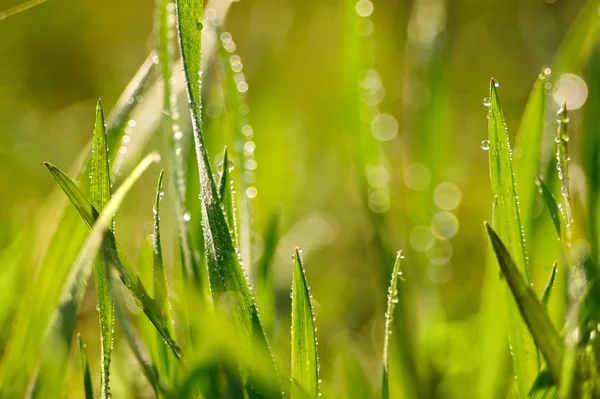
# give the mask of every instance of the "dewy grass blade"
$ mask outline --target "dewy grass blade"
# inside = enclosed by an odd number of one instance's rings
[[[315,326],[315,319],[311,301],[311,296],[307,282],[301,257],[301,250],[296,248],[294,255],[292,294],[291,360],[292,398],[304,398],[304,392],[311,398],[317,398],[319,390],[319,364],[317,350],[317,342]]]
[[[381,392],[381,399],[389,399],[390,395],[389,386],[389,364],[390,342],[389,340],[392,333],[393,325],[393,319],[396,303],[398,303],[398,280],[402,279],[401,263],[403,258],[402,251],[399,251],[396,258],[392,273],[390,285],[388,289],[387,304],[387,310],[385,316],[385,325],[383,357],[383,368]]]
[[[153,275],[154,287],[154,298],[164,316],[166,323],[165,327],[171,336],[174,337],[173,321],[171,315],[171,307],[169,297],[166,274],[163,261],[162,246],[160,230],[160,203],[163,196],[162,186],[164,170],[161,170],[157,183],[155,204],[154,207],[154,242],[153,247],[154,251],[154,271]],[[169,357],[168,348],[161,335],[157,331],[157,361],[160,374],[169,381],[172,374],[171,358]]]
[[[564,228],[559,207],[553,195],[540,176],[536,174],[536,183],[542,195],[542,198],[550,214],[553,223],[559,238],[562,242],[564,239]]]
[[[167,323],[158,305],[148,294],[140,279],[123,250],[117,242],[113,234],[109,231],[107,237],[106,251],[111,263],[115,265],[119,273],[121,279],[137,303],[144,312],[148,318],[161,334],[163,338],[171,348],[177,357],[181,357],[181,351],[175,342],[167,329]],[[90,229],[93,222],[93,206],[78,189],[73,181],[68,178],[65,174],[53,165],[46,164],[53,176],[80,214],[81,217]],[[155,161],[159,158],[158,154],[152,153]]]
[[[216,306],[225,306],[229,307],[239,334],[246,345],[256,344],[265,348],[269,348],[259,319],[258,312],[237,252],[234,247],[232,238],[219,199],[217,189],[202,135],[201,114],[201,60],[202,2],[198,0],[177,0],[178,32],[190,106],[200,181],[202,212],[202,220],[211,295]],[[242,373],[246,390],[250,396],[281,397],[281,392],[276,383],[266,387],[248,373]],[[275,366],[272,361],[272,380],[278,379]]]
[[[230,177],[229,168],[229,156],[226,146],[223,153],[221,177],[219,184],[219,197],[223,211],[224,211],[227,222],[236,247],[239,248],[240,244],[239,241],[239,237],[235,212],[236,207],[235,204],[235,195]]]
[[[114,323],[113,306],[109,291],[109,280],[108,266],[105,255],[100,252],[95,261],[94,268],[101,334],[101,388],[100,397],[104,399],[110,396],[109,380],[111,357],[113,341],[113,328]],[[96,110],[96,117],[93,140],[91,164],[91,176],[90,193],[94,219],[98,216],[93,211],[101,212],[111,196],[111,187],[109,167],[109,161],[105,125],[102,104],[98,99]],[[112,220],[109,227],[110,230],[112,226]]]
[[[80,355],[82,370],[84,387],[85,399],[94,399],[93,389],[91,376],[88,359],[86,351],[86,346],[83,342],[80,335],[78,336]]]
[[[535,294],[514,262],[507,249],[502,242],[491,226],[486,223],[485,226],[501,269],[522,317],[545,359],[547,366],[555,381],[560,381],[561,369],[564,353],[564,344],[553,326],[543,306],[538,300]],[[528,388],[525,392],[529,392]]]
[[[511,159],[511,153],[506,126],[502,112],[496,88],[496,83],[493,78],[490,83],[490,97],[485,100],[485,104],[489,106],[489,119],[488,124],[490,175],[494,199],[493,206],[493,222],[494,228],[506,243],[509,252],[515,261],[518,269],[528,282],[528,273],[527,260],[514,180]],[[513,355],[513,367],[521,398],[526,395],[539,370],[535,345],[531,339],[512,299],[508,296],[507,316],[507,328]]]
[[[545,88],[547,72],[544,68],[538,77],[530,94],[518,131],[515,151],[521,152],[521,156],[514,159],[515,186],[519,189],[520,215],[525,237],[532,238],[532,227],[536,198],[536,188],[534,182],[535,174],[539,171],[544,124],[546,97]]]

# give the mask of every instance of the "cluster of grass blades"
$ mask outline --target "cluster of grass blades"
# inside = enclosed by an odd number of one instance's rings
[[[116,336],[121,336],[153,394],[159,398],[310,398],[339,396],[321,379],[315,309],[300,248],[294,250],[291,265],[291,324],[288,368],[269,343],[274,337],[275,302],[270,268],[278,243],[279,210],[274,210],[266,231],[262,261],[254,266],[251,242],[252,209],[245,165],[254,160],[242,150],[244,140],[252,134],[246,116],[237,114],[244,99],[238,92],[241,62],[214,9],[210,20],[205,19],[202,0],[157,1],[157,49],[145,61],[106,121],[101,100],[97,103],[91,150],[85,149],[73,173],[65,173],[49,162],[45,165],[71,206],[56,201],[54,210],[62,214],[42,259],[36,279],[24,295],[0,368],[0,397],[66,397],[69,384],[67,378],[76,334],[82,373],[77,382],[85,398],[111,398],[113,358]],[[535,82],[519,128],[517,144],[521,156],[513,158],[495,79],[484,102],[488,109],[488,137],[483,147],[488,151],[493,204],[492,223],[484,226],[491,245],[483,291],[482,322],[484,349],[477,397],[553,398],[600,397],[600,345],[596,339],[600,326],[600,295],[596,220],[581,224],[569,181],[569,133],[568,104],[563,104],[556,115],[555,159],[542,169],[544,129],[548,110],[547,85],[553,82],[549,67],[544,69]],[[344,360],[347,397],[428,397],[432,395],[423,366],[429,359],[416,359],[406,313],[402,250],[392,261],[383,213],[370,212],[386,280],[390,278],[381,344],[383,353],[375,396],[356,359]],[[121,166],[134,161],[117,158],[129,121],[140,105],[135,99],[145,92],[157,71],[158,80],[162,89],[162,107],[158,130],[165,137],[166,169],[159,172],[154,199],[152,231],[135,265],[118,242],[114,217],[133,186],[150,167],[162,159],[156,151],[147,155],[124,177]],[[211,162],[204,136],[203,119],[203,38],[207,29],[224,44],[209,57],[223,69],[231,146],[223,150],[220,167]],[[587,14],[599,5],[590,0],[563,43],[551,68],[558,73],[580,71],[591,56],[600,22]],[[553,263],[542,290],[532,284],[532,275],[543,270],[531,250],[538,220],[534,217],[537,199],[542,201],[563,258]],[[98,313],[100,358],[99,367],[92,365],[77,322],[93,274]],[[373,162],[389,167],[380,143],[362,132],[364,126],[352,130],[356,164],[362,172]],[[179,45],[191,126],[188,136],[181,127],[174,77],[179,67],[174,37]],[[176,221],[175,266],[163,255],[161,217],[165,214],[173,214]],[[345,62],[354,77],[361,69],[361,40],[349,40]],[[558,326],[550,311],[560,279],[566,280],[563,297],[566,311]],[[348,109],[359,127],[360,94],[354,80],[348,78]],[[598,201],[597,156],[593,151],[587,161],[595,183],[589,193],[590,209]],[[591,245],[590,254],[581,257],[574,244],[585,237]],[[347,1],[348,26],[356,27],[355,1]],[[160,206],[167,186],[172,192],[172,210]],[[597,132],[599,116],[586,123],[590,138]],[[360,174],[361,191],[368,197],[368,178]],[[9,11],[8,16],[43,1],[38,0]],[[510,383],[502,371],[510,361]],[[257,283],[252,289],[250,274]]]

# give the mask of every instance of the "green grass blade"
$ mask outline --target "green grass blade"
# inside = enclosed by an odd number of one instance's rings
[[[261,311],[261,321],[266,333],[268,337],[271,337],[275,315],[275,289],[271,275],[271,271],[279,240],[279,227],[281,216],[281,207],[279,206],[271,211],[267,227],[263,237],[264,243],[264,251],[256,269],[256,289],[257,303]]]
[[[17,14],[47,1],[48,0],[30,0],[23,3],[0,12],[0,20],[3,20],[9,17]]]
[[[109,273],[104,254],[100,254],[96,259],[94,267],[101,333],[101,398],[107,398],[110,394],[109,382],[111,357],[113,341],[113,327],[114,321],[113,306],[109,291]],[[111,196],[111,187],[109,165],[109,160],[102,103],[98,99],[96,110],[96,117],[93,140],[91,166],[92,171],[90,189],[91,202],[93,206],[92,211],[101,212]],[[95,219],[98,215],[93,215]]]
[[[489,118],[488,125],[490,174],[494,199],[493,208],[493,224],[500,237],[506,242],[507,248],[519,270],[528,282],[528,269],[516,192],[511,161],[511,153],[507,131],[498,96],[494,79],[492,79],[490,85],[489,108]],[[518,312],[513,302],[508,297],[508,317],[507,328],[513,355],[513,367],[521,396],[526,395],[538,371],[538,365],[536,349]]]
[[[166,274],[163,259],[160,229],[160,203],[163,196],[162,185],[165,170],[161,170],[157,183],[155,204],[154,207],[154,271],[153,275],[154,289],[154,298],[158,305],[166,321],[166,328],[170,336],[174,336],[173,322],[171,314],[171,307],[168,290]],[[172,374],[171,358],[169,356],[169,350],[160,333],[157,332],[157,362],[160,374],[168,380]]]
[[[389,340],[393,329],[393,319],[396,303],[398,303],[398,280],[402,279],[401,263],[403,258],[402,251],[399,251],[393,268],[392,275],[387,298],[387,309],[385,317],[385,327],[383,361],[383,369],[381,393],[381,399],[389,399],[390,395],[389,388],[389,362],[390,344]]]
[[[541,302],[543,306],[547,308],[551,293],[554,286],[555,277],[556,275],[558,262],[556,261],[555,261],[552,268],[550,275],[543,291],[540,297],[540,302]]]
[[[239,237],[236,220],[235,211],[235,197],[230,179],[229,168],[229,156],[226,146],[223,153],[222,169],[221,176],[218,188],[220,201],[232,236],[234,240],[235,246],[239,248]]]
[[[538,375],[528,394],[529,398],[534,399],[553,399],[558,398],[558,390],[555,385],[551,374],[547,369],[543,369]]]
[[[542,195],[542,198],[550,214],[553,223],[559,238],[562,242],[564,235],[564,228],[559,207],[552,193],[539,175],[536,175],[536,183]]]
[[[291,360],[292,398],[304,398],[296,384],[311,398],[317,398],[319,390],[319,368],[314,314],[312,309],[311,296],[307,282],[301,257],[301,250],[296,248],[294,255],[294,264],[292,288],[292,297]]]
[[[515,185],[518,189],[519,195],[521,221],[523,226],[524,233],[528,239],[532,237],[532,228],[536,197],[536,189],[534,183],[535,175],[540,167],[541,146],[543,137],[546,100],[545,88],[546,78],[543,70],[538,77],[531,92],[518,129],[515,152],[521,152],[520,156],[514,158]]]
[[[106,250],[110,262],[115,265],[121,279],[137,303],[173,351],[177,357],[181,357],[181,351],[171,336],[167,328],[167,323],[157,303],[148,294],[140,279],[126,255],[110,231],[109,230],[107,239]],[[73,181],[68,178],[65,174],[53,165],[47,163],[46,165],[55,179],[78,211],[81,217],[90,228],[93,222],[93,208],[91,204],[78,189]],[[157,154],[153,154],[155,160],[158,156]]]
[[[85,399],[94,399],[93,389],[91,375],[89,367],[89,363],[86,351],[86,346],[83,342],[80,335],[78,338],[80,351],[80,355],[82,370],[84,386]]]
[[[538,300],[535,294],[514,262],[507,249],[502,242],[491,226],[486,223],[485,226],[501,269],[518,307],[522,317],[539,348],[543,355],[547,365],[555,381],[560,381],[561,366],[564,354],[564,344],[553,326],[543,306]]]
[[[257,309],[244,272],[233,243],[224,213],[221,208],[217,189],[202,135],[201,116],[201,59],[200,54],[202,19],[202,2],[198,0],[177,0],[178,32],[190,106],[200,181],[203,229],[211,295],[215,304],[226,304],[229,308],[240,336],[245,344],[251,344],[254,337],[257,345],[269,348],[259,318]],[[248,395],[279,397],[281,393],[279,387],[271,386],[257,385],[257,380],[250,375],[243,375],[244,382]],[[273,379],[277,379],[277,372],[273,363]]]

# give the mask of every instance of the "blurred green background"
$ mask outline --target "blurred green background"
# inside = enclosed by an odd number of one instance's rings
[[[278,319],[272,342],[283,363],[287,362],[291,260],[294,246],[301,246],[315,302],[323,380],[334,387],[342,383],[341,356],[354,357],[377,387],[389,265],[377,244],[378,228],[388,248],[405,250],[408,320],[428,359],[427,368],[440,393],[450,395],[475,376],[478,354],[476,317],[487,248],[482,221],[492,219],[487,154],[479,145],[486,137],[486,110],[482,104],[492,75],[500,81],[499,91],[510,135],[513,139],[528,95],[543,65],[549,65],[562,38],[584,3],[579,0],[474,1],[456,0],[373,1],[372,14],[368,4],[359,1],[356,11],[366,16],[355,26],[344,19],[346,2],[326,0],[245,0],[233,3],[224,25],[234,39],[248,85],[247,102],[256,145],[256,196],[253,200],[255,257],[259,260],[271,209],[282,209],[281,239],[273,265]],[[153,31],[154,5],[151,1],[109,1],[95,2],[50,0],[39,6],[0,22],[0,247],[8,246],[17,235],[32,243],[47,228],[38,217],[56,184],[41,163],[48,160],[67,171],[90,140],[94,119],[94,103],[100,97],[109,110],[154,46]],[[135,254],[151,228],[154,174],[147,174],[118,213],[116,234],[130,254]],[[213,160],[223,148],[222,100],[210,87],[219,85],[219,76],[208,71],[205,132]],[[367,200],[363,199],[355,154],[370,151],[352,137],[360,122],[380,140],[379,166],[368,165],[367,179],[371,187]],[[35,250],[21,259],[18,277],[0,286],[17,295],[37,273]],[[348,110],[348,88],[361,85],[363,104],[355,115]],[[167,268],[173,256],[174,220],[165,214]],[[98,323],[91,303],[82,314],[81,325]],[[163,147],[164,139],[153,136],[142,153]],[[533,279],[539,291],[551,266],[550,262]],[[6,340],[12,316],[9,311],[2,321],[2,343]],[[579,112],[571,112],[576,147]],[[18,0],[0,0],[0,10],[19,4]],[[348,54],[357,49],[360,42],[358,64],[350,63]],[[98,357],[97,343],[90,342],[92,360]],[[360,69],[355,81],[348,78],[357,64]],[[191,126],[181,123],[185,134],[191,134]]]

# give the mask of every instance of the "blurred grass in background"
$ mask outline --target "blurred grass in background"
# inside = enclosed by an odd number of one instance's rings
[[[529,93],[543,65],[550,65],[562,38],[585,2],[581,1],[455,1],[432,0],[353,2],[332,1],[246,0],[233,3],[224,25],[233,38],[249,88],[246,95],[255,146],[255,181],[252,187],[254,261],[259,263],[264,247],[264,236],[273,208],[281,211],[280,238],[272,267],[277,316],[269,338],[276,354],[289,353],[291,255],[295,246],[303,247],[306,273],[311,286],[318,325],[321,377],[334,392],[345,392],[344,372],[356,362],[373,386],[378,388],[387,284],[393,261],[386,252],[405,249],[405,321],[414,335],[421,372],[435,395],[458,397],[481,369],[477,314],[488,245],[481,221],[491,219],[491,196],[487,157],[480,144],[487,137],[484,98],[491,75],[498,79],[510,137],[513,141]],[[107,0],[100,3],[53,0],[0,22],[0,179],[4,191],[0,198],[0,249],[18,245],[20,256],[7,256],[0,275],[0,303],[7,305],[0,313],[0,352],[5,345],[17,302],[7,299],[20,294],[36,274],[40,253],[29,247],[50,228],[38,216],[55,184],[41,162],[49,159],[67,171],[91,137],[97,97],[109,110],[156,43],[153,34],[154,6],[152,2]],[[116,216],[116,235],[134,262],[153,226],[151,215],[155,175],[144,175]],[[205,136],[214,165],[228,138],[225,133],[227,121],[218,65],[205,71]],[[555,110],[566,96],[572,109],[584,105],[587,94],[586,82],[595,71],[581,72],[582,76],[566,76],[564,85],[550,89],[549,107]],[[94,299],[89,297],[78,319],[94,375],[98,375],[99,343]],[[114,397],[135,391],[128,367],[136,362],[119,346],[120,335],[117,331],[113,369]],[[541,291],[560,249],[546,250],[534,240],[527,248],[538,266],[530,280]],[[574,186],[584,189],[579,153],[585,149],[578,140],[585,114],[575,109],[570,111]],[[166,266],[170,274],[177,251],[174,247],[176,220],[166,212],[162,219]],[[164,148],[164,139],[153,136],[145,151]],[[539,209],[537,226],[551,226],[550,218]],[[356,90],[363,104],[349,105],[349,90]],[[361,129],[378,140],[361,141],[354,135]],[[0,10],[19,4],[14,0],[2,0]],[[562,320],[563,308],[552,312],[553,320]],[[192,127],[182,122],[182,130],[189,135]],[[362,198],[362,183],[368,188],[367,198]],[[600,112],[585,105],[586,113]],[[165,201],[173,201],[168,189]]]

